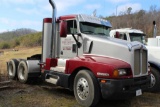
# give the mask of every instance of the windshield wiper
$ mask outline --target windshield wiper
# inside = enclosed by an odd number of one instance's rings
[[[93,34],[95,33],[92,31],[84,31],[81,33]]]
[[[98,33],[96,34],[103,35],[107,35],[104,33]]]

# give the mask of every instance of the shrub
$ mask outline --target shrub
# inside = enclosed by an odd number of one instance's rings
[[[4,49],[15,48],[17,46],[27,47],[40,46],[42,42],[42,33],[40,32],[38,33],[29,34],[27,35],[15,38],[13,40],[3,41],[0,42],[0,49]]]
[[[5,42],[4,42],[0,44],[0,48],[3,49],[9,49],[11,47],[9,43]]]

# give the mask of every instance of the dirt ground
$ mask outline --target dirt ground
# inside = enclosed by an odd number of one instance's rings
[[[81,107],[76,101],[73,92],[70,91],[66,89],[53,85],[45,83],[38,82],[34,82],[29,84],[22,84],[17,81],[10,81],[12,82],[8,85],[11,87],[0,89],[0,107]],[[101,100],[97,107],[160,107],[160,93],[143,93],[143,95],[138,97],[135,97],[131,99],[126,100],[122,100],[114,101],[116,100],[109,101],[105,100]]]

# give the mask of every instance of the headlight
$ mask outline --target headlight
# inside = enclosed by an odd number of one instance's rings
[[[127,69],[117,69],[113,71],[113,77],[125,76],[127,73]]]
[[[127,74],[127,73],[126,69],[120,69],[118,70],[119,72],[119,76],[123,76]]]

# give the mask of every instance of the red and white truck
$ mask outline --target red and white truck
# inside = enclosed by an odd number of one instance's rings
[[[153,36],[152,38],[148,38],[146,42],[146,35],[143,31],[136,29],[128,28],[114,29],[110,31],[110,36],[114,38],[118,38],[129,42],[137,41],[142,43],[146,45],[146,47],[148,50],[148,61],[151,67],[150,66],[151,70],[151,84],[149,89],[151,92],[155,92],[160,91],[160,40],[159,36],[156,36],[157,28],[156,29],[156,24],[154,21],[154,25],[153,28],[154,26]]]
[[[9,77],[13,79],[17,77],[21,83],[27,83],[31,79],[38,77],[42,78],[47,82],[69,89],[73,91],[76,99],[81,105],[86,106],[95,106],[99,102],[100,98],[108,99],[117,98],[125,98],[142,95],[140,94],[149,87],[150,81],[150,76],[148,72],[148,62],[147,51],[146,47],[142,44],[137,42],[129,42],[116,39],[109,37],[109,28],[111,28],[111,25],[109,21],[95,17],[87,15],[80,14],[76,15],[67,15],[56,18],[55,14],[56,8],[54,2],[50,0],[49,1],[53,8],[53,18],[44,18],[43,23],[43,38],[42,55],[34,55],[26,59],[11,59],[7,64],[7,68],[9,73]]]

